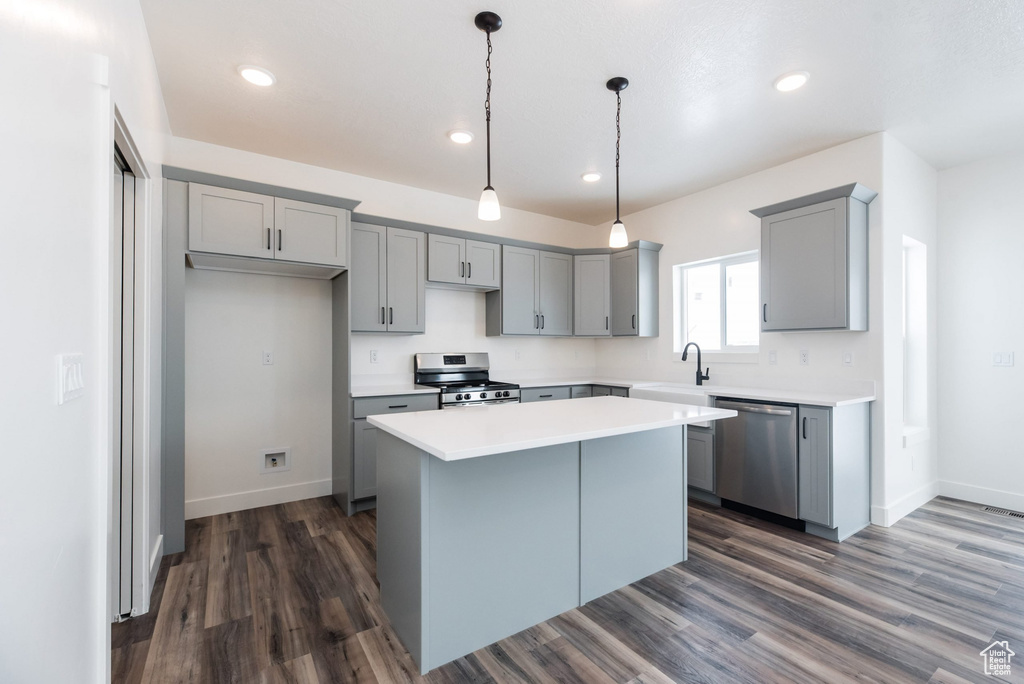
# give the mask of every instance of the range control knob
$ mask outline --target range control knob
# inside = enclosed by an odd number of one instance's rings
[[[485,399],[487,398],[487,394],[486,392],[482,392],[480,395],[480,399]]]
[[[456,394],[455,396],[455,400],[457,401],[461,401],[462,399],[462,395],[460,394]]]

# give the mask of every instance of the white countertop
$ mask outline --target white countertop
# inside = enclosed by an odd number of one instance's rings
[[[409,394],[438,394],[439,390],[436,388],[410,383],[402,383],[375,385],[365,385],[351,387],[350,396],[354,398],[382,396],[391,396]]]
[[[557,401],[466,407],[443,410],[368,416],[369,423],[445,461],[452,461],[520,450],[625,434],[736,416],[736,411],[609,396]]]
[[[875,395],[870,393],[846,393],[812,390],[758,388],[738,386],[717,386],[712,383],[701,386],[645,380],[614,379],[601,377],[578,376],[568,377],[537,377],[523,380],[500,372],[495,374],[495,380],[519,384],[521,388],[529,388],[580,385],[601,385],[634,389],[644,389],[722,397],[833,407],[875,401]],[[408,382],[387,384],[354,386],[351,390],[351,397],[391,396],[405,394],[436,394],[439,390]]]

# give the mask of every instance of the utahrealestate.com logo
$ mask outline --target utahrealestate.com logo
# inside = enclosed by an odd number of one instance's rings
[[[987,675],[998,676],[1009,676],[1011,672],[1011,659],[1015,654],[1009,647],[1008,641],[995,641],[979,653],[984,658],[984,672]]]

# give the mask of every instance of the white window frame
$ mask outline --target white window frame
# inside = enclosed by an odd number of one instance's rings
[[[752,250],[673,266],[674,320],[674,352],[679,354],[689,341],[687,337],[686,304],[688,300],[685,284],[684,274],[688,269],[716,264],[720,266],[720,317],[722,348],[717,350],[709,350],[703,354],[709,358],[717,356],[737,361],[748,360],[756,361],[759,353],[759,345],[731,346],[727,345],[727,326],[726,267],[738,264],[759,261],[759,250]]]

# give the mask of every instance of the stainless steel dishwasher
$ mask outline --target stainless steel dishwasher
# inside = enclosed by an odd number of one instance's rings
[[[715,457],[716,479],[716,494],[722,498],[795,519],[798,515],[798,503],[797,406],[759,403],[749,401],[718,399],[715,403],[716,407],[737,410],[737,417],[717,421]]]

